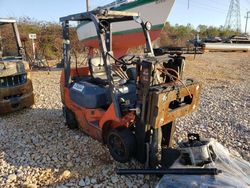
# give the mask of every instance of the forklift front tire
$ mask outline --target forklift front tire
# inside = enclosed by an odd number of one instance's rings
[[[78,127],[78,123],[75,117],[75,115],[71,110],[66,107],[65,106],[65,110],[64,113],[65,111],[66,125],[67,125],[69,129],[77,129]]]
[[[107,137],[107,145],[109,149],[111,156],[117,161],[123,163],[130,161],[130,160],[134,154],[135,150],[135,145],[136,145],[134,136],[130,130],[126,128],[122,129],[111,129],[108,134]]]

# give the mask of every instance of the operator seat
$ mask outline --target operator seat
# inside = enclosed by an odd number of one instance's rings
[[[107,80],[107,77],[105,69],[104,64],[103,58],[100,56],[96,57],[94,57],[89,59],[89,66],[91,74],[93,78],[97,78],[105,80]]]
[[[112,102],[111,99],[111,94],[109,91],[108,87],[106,87],[107,83],[107,75],[105,70],[103,58],[100,56],[97,57],[94,57],[89,59],[89,68],[92,78],[91,82],[90,83],[95,85],[89,85],[90,88],[95,87],[97,86],[96,90],[100,90],[98,97],[93,97],[98,94],[91,94],[93,95],[91,100],[86,100],[89,101],[95,101],[94,105],[90,105],[86,103],[82,104],[82,106],[94,108],[106,106]],[[122,107],[121,106],[122,111],[129,111],[129,109],[134,108],[137,100],[136,89],[135,81],[136,79],[136,69],[133,67],[128,69],[126,73],[124,74],[127,74],[129,78],[126,83],[122,84],[119,82],[122,78],[117,75],[116,71],[115,71],[111,69],[111,65],[115,63],[113,58],[108,56],[108,67],[109,69],[110,67],[113,80],[113,84],[116,85],[115,95],[119,103]],[[104,101],[97,101],[99,100],[103,99],[102,100]]]
[[[101,83],[99,84],[107,83],[107,76],[104,65],[103,57],[102,56],[98,56],[96,57],[90,58],[88,62],[89,63],[89,67],[92,78],[97,82]],[[109,68],[112,65],[110,64],[114,64],[114,59],[108,56],[108,61],[107,63]],[[113,74],[113,81],[115,82],[117,82],[121,79]],[[111,52],[109,52],[110,55],[114,54]]]
[[[93,57],[95,58],[90,58],[88,62],[89,64],[89,68],[91,75],[90,79],[87,79],[81,80],[76,83],[74,83],[70,89],[70,97],[73,102],[80,106],[84,108],[91,109],[102,108],[106,108],[111,102],[111,100],[108,87],[105,87],[108,85],[106,71],[105,72],[104,62],[102,58],[103,57]]]

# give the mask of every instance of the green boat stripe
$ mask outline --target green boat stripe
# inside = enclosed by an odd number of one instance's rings
[[[124,31],[114,32],[113,35],[118,35],[130,33],[142,32],[142,28],[136,28],[134,29],[126,30]],[[151,30],[153,31],[154,30],[158,30],[162,28],[164,24],[158,24],[160,25],[156,25],[152,26]]]
[[[136,28],[134,29],[127,30],[115,32],[114,31],[113,35],[121,35],[131,33],[135,33],[142,32],[142,29],[140,28]],[[161,30],[163,28],[164,24],[158,24],[160,25],[156,25],[152,26],[151,32],[152,31],[157,30]],[[92,36],[94,37],[90,37],[83,40],[88,40],[97,38],[97,36]]]
[[[111,8],[111,10],[122,11],[124,11],[130,9],[146,4],[156,1],[154,0],[138,0],[136,1],[124,4],[121,5],[117,7]],[[90,23],[88,22],[85,21],[81,22],[78,26],[77,24],[77,29],[83,25],[88,24],[86,23]]]
[[[154,0],[139,0],[129,3],[123,4],[117,7],[112,8],[112,10],[121,11],[127,10],[132,8],[140,6],[146,4],[156,1]]]

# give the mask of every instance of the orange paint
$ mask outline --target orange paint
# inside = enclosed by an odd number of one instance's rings
[[[102,130],[103,130],[105,123],[109,122],[112,129],[121,126],[129,127],[132,121],[133,122],[135,117],[134,112],[129,112],[125,114],[121,119],[116,116],[114,104],[112,102],[109,107],[106,111],[103,109],[98,108],[96,109],[90,109],[84,108],[80,106],[73,102],[70,98],[69,92],[69,88],[65,87],[63,87],[64,85],[64,72],[62,71],[60,83],[61,83],[61,92],[63,104],[74,113],[79,125],[84,132],[88,134],[92,137],[102,142],[103,140]],[[86,75],[88,75],[88,67],[81,67],[83,68],[79,68],[78,72],[81,76]],[[77,76],[77,73],[75,69],[71,69],[71,76]],[[92,122],[96,122],[97,121],[99,122],[98,126],[96,126],[92,125]]]
[[[77,68],[71,68],[71,69],[70,73],[71,77],[75,77],[80,76],[89,75],[89,68],[87,67],[78,67],[80,68],[75,69]]]
[[[113,39],[112,37],[113,42],[113,46],[112,46],[115,57],[120,57],[126,54],[127,50],[130,48],[131,48],[145,44],[145,38],[143,33],[141,32],[137,32],[135,33],[130,33],[118,35],[113,35]],[[99,48],[99,44],[97,40],[98,39],[90,39],[83,42],[86,44],[84,45],[95,48]],[[159,37],[161,30],[152,30],[154,31],[150,31],[151,40],[155,40]],[[137,39],[135,40],[131,40],[131,38]]]

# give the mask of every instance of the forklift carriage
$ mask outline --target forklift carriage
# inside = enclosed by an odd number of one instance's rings
[[[162,147],[171,147],[173,136],[175,129],[175,119],[185,115],[194,110],[197,106],[200,90],[199,84],[190,79],[186,80],[181,80],[183,65],[182,57],[176,56],[167,61],[155,56],[153,51],[149,33],[150,27],[150,22],[143,23],[138,13],[104,10],[100,9],[84,13],[81,13],[60,18],[63,29],[63,57],[64,69],[61,76],[61,95],[66,122],[69,128],[81,128],[85,133],[107,145],[112,156],[116,161],[123,162],[129,161],[132,157],[143,163],[147,164],[154,168],[161,163],[161,159]],[[71,68],[70,55],[69,21],[86,22],[93,22],[95,26],[97,34],[96,40],[99,42],[100,57],[94,57],[90,50],[87,67],[81,67]],[[113,56],[112,47],[112,23],[119,22],[134,21],[140,26],[145,38],[146,48],[144,55],[140,56],[136,55],[128,55],[118,58]]]

